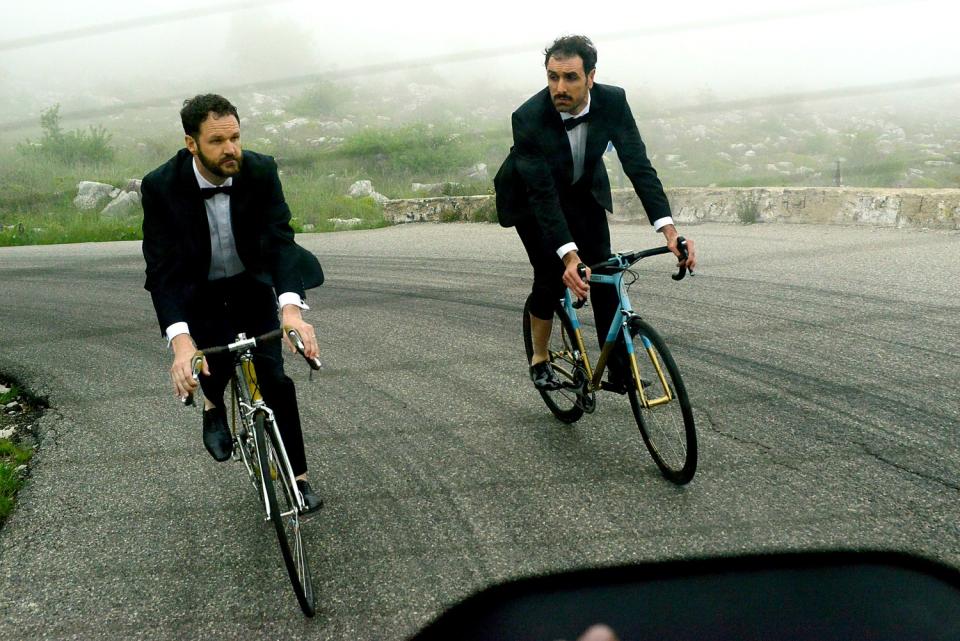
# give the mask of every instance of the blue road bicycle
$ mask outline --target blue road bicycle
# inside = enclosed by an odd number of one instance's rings
[[[580,419],[584,413],[593,413],[597,405],[596,392],[603,390],[618,391],[601,377],[616,349],[623,349],[629,371],[626,390],[634,417],[645,444],[664,477],[679,485],[688,483],[694,476],[697,464],[697,442],[693,413],[680,372],[663,339],[633,308],[628,296],[628,289],[639,276],[629,268],[643,258],[671,253],[667,246],[619,254],[591,267],[590,284],[615,287],[619,294],[619,302],[595,368],[588,355],[576,310],[586,302],[574,300],[569,289],[557,303],[548,348],[550,361],[562,385],[559,389],[539,392],[556,419],[570,424]],[[528,299],[523,316],[523,333],[528,363],[533,351]],[[682,266],[672,279],[681,280],[687,273]],[[686,256],[685,240],[679,240],[682,255]],[[586,270],[581,266],[581,277],[586,279]],[[633,278],[625,283],[625,274],[630,274]]]

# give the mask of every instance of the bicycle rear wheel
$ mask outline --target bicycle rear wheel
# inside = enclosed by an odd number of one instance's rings
[[[296,488],[291,486],[289,478],[281,462],[274,429],[267,430],[264,412],[256,412],[254,425],[258,459],[270,513],[270,519],[275,527],[282,556],[297,599],[304,614],[309,617],[315,616],[315,596],[312,579],[301,531],[302,524],[297,507]]]
[[[635,385],[628,393],[634,415],[645,444],[664,477],[676,484],[686,484],[694,477],[697,464],[697,442],[693,414],[679,370],[664,341],[650,325],[638,317],[633,317],[628,325],[639,372],[643,378],[651,382],[644,390],[649,406],[645,407]]]
[[[572,423],[581,418],[584,412],[583,405],[580,395],[586,375],[580,363],[580,355],[573,326],[559,305],[554,314],[552,329],[548,344],[551,363],[558,377],[563,384],[563,388],[553,391],[543,391],[539,392],[550,411],[560,420],[566,423]],[[523,314],[523,334],[528,366],[533,355],[533,349],[529,302],[529,297],[525,304]]]

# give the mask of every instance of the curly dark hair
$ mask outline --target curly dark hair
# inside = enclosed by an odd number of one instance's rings
[[[544,52],[545,57],[544,62],[546,68],[551,57],[560,59],[578,56],[582,59],[585,74],[589,74],[596,66],[597,58],[597,51],[593,43],[588,37],[580,35],[559,36]]]
[[[201,94],[184,101],[183,106],[180,112],[181,120],[185,134],[195,138],[199,135],[201,123],[207,119],[209,113],[213,113],[218,118],[233,114],[239,124],[239,116],[236,107],[225,98],[216,94]]]

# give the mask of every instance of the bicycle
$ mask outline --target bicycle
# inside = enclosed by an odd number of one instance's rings
[[[313,370],[319,370],[322,366],[319,360],[307,358],[300,335],[293,329],[280,328],[250,339],[243,333],[238,334],[234,343],[198,350],[192,358],[193,378],[198,381],[205,356],[227,353],[234,354],[234,373],[231,377],[231,430],[233,438],[233,459],[242,461],[265,513],[265,520],[274,524],[282,556],[296,596],[303,613],[310,618],[316,613],[316,601],[311,574],[301,532],[302,523],[301,518],[306,509],[272,411],[263,401],[257,381],[252,350],[257,344],[278,339],[285,333]],[[183,399],[184,405],[192,405],[194,401],[192,394]]]
[[[596,391],[613,389],[602,377],[614,349],[621,337],[630,371],[630,381],[626,389],[632,411],[645,444],[663,476],[679,486],[693,479],[697,464],[697,441],[693,415],[688,396],[677,365],[660,335],[634,311],[628,296],[628,289],[639,276],[629,268],[643,258],[672,252],[665,246],[651,249],[617,254],[591,267],[589,282],[618,288],[619,302],[594,370],[587,352],[576,310],[587,302],[574,300],[568,288],[557,303],[548,346],[549,360],[563,385],[557,390],[538,390],[547,406],[556,418],[565,423],[574,423],[586,413],[594,413],[597,404]],[[523,333],[528,365],[533,355],[529,297],[524,307]],[[639,352],[645,354],[650,363],[642,368],[636,356]],[[684,266],[672,278],[679,281],[687,274]],[[686,257],[685,239],[678,240],[682,255]],[[586,280],[586,268],[581,264],[579,271],[582,279]],[[635,278],[624,284],[624,276],[627,272]]]

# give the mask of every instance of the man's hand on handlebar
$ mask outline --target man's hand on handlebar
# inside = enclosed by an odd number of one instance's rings
[[[197,389],[198,383],[193,376],[193,358],[196,353],[196,348],[189,334],[179,334],[170,341],[174,351],[174,359],[170,370],[170,374],[174,389],[174,394],[177,398],[184,399],[188,397]],[[209,376],[210,372],[206,359],[204,357],[201,371],[203,375]]]
[[[591,273],[591,268],[584,266],[587,275],[582,279],[578,269],[582,264],[576,251],[570,251],[564,255],[563,260],[565,267],[562,279],[565,286],[569,288],[576,297],[581,300],[586,299],[589,294],[589,285],[588,281]]]
[[[696,265],[696,260],[695,245],[692,239],[687,238],[685,243],[687,256],[685,261],[678,243],[678,233],[674,225],[668,224],[660,229],[667,241],[667,246],[670,250],[678,259],[678,266],[683,267],[692,273],[693,269]]]
[[[310,359],[316,359],[319,354],[319,349],[318,344],[313,326],[302,319],[300,308],[294,305],[284,305],[282,312],[282,327],[296,330],[299,334],[303,343],[305,356]],[[284,333],[284,341],[289,347],[291,352],[296,352],[296,349],[289,337]]]

